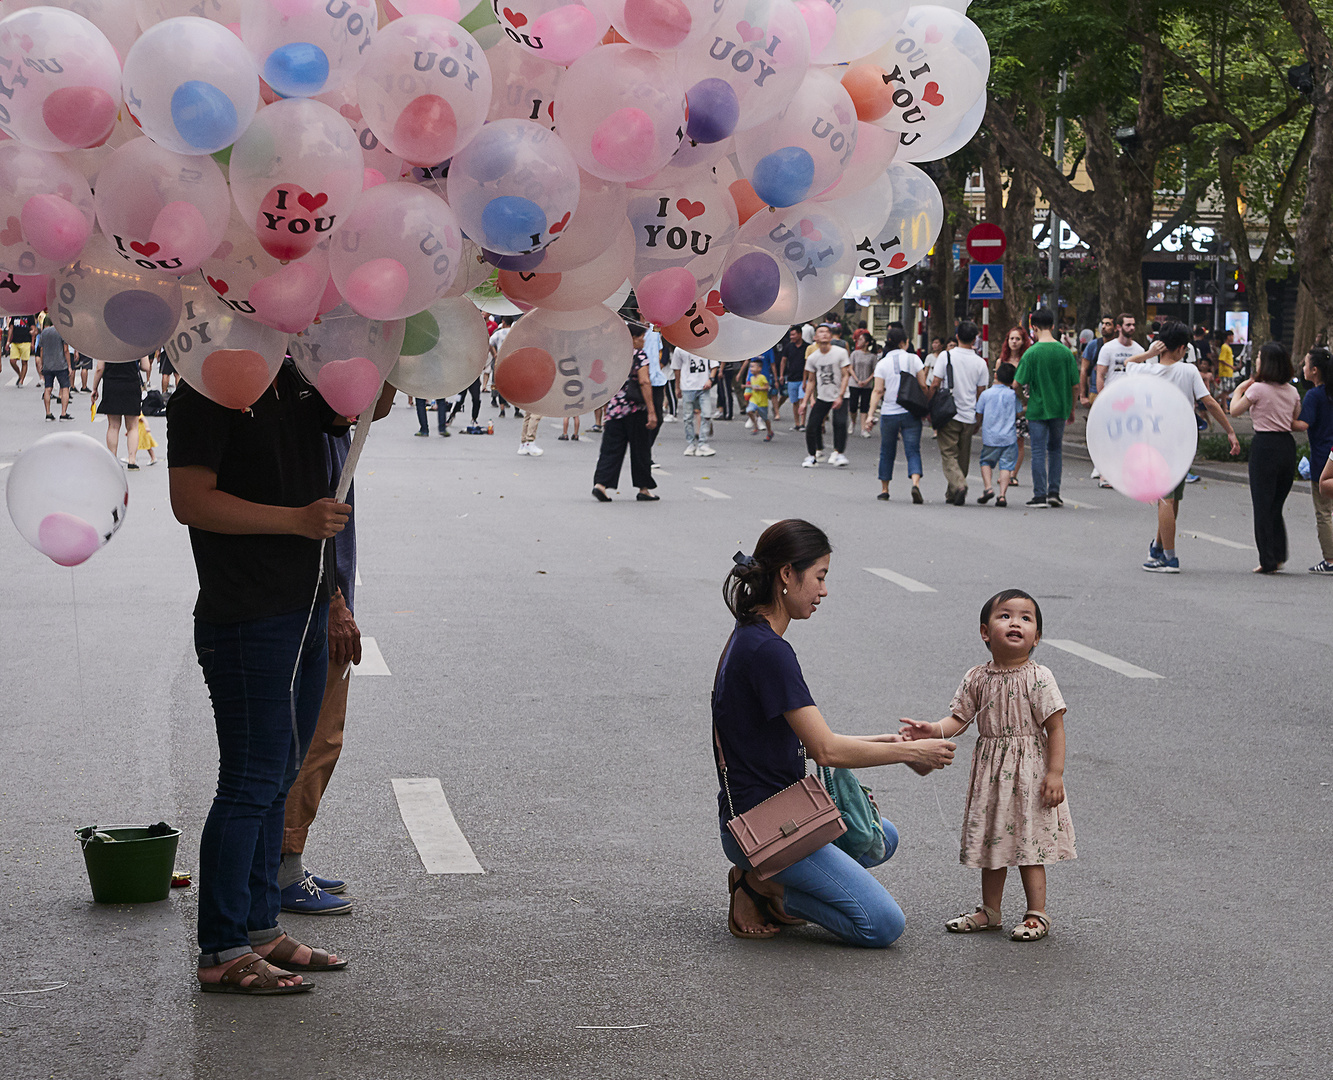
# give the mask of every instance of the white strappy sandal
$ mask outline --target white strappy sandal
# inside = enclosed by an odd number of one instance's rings
[[[1024,920],[1014,927],[1010,935],[1012,941],[1033,941],[1047,937],[1051,925],[1051,921],[1044,911],[1028,910],[1024,916]],[[1040,925],[1036,928],[1027,925],[1028,919],[1035,919]]]
[[[1002,929],[1000,912],[980,904],[973,913],[960,915],[947,921],[945,925],[948,931],[954,933],[969,933],[1000,930]],[[977,917],[978,914],[985,914],[987,922],[981,922]]]

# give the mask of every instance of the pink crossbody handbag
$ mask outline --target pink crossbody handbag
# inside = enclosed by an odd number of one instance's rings
[[[841,836],[847,829],[841,813],[826,789],[816,776],[807,775],[742,814],[736,815],[729,787],[727,767],[715,724],[712,732],[729,815],[727,826],[759,878],[764,881]],[[731,646],[730,638],[718,665],[713,691],[714,698],[722,664]],[[805,762],[805,749],[802,744],[801,753]]]

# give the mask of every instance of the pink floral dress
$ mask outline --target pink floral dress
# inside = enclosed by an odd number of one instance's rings
[[[964,866],[985,869],[1050,863],[1076,858],[1075,837],[1067,799],[1054,809],[1042,805],[1041,788],[1046,774],[1047,754],[1045,720],[1066,706],[1050,670],[1030,660],[1016,669],[1001,669],[989,663],[968,670],[949,707],[953,715],[967,721],[976,715],[977,732],[960,847],[960,860]]]

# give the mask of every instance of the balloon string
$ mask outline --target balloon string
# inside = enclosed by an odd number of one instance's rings
[[[81,651],[77,596],[74,567],[70,567],[71,596],[76,657],[76,678],[79,700],[79,714],[83,717],[87,716],[85,707]]]
[[[952,831],[943,811],[938,788],[940,781],[932,775],[931,789],[934,795],[939,815],[946,837],[952,836]],[[951,735],[949,739],[955,739],[965,731],[980,715],[986,709],[998,699],[998,694],[979,708],[970,720],[966,721],[960,729]],[[937,772],[941,770],[933,770]]]

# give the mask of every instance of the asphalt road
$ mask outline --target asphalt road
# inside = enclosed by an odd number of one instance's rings
[[[1308,495],[1288,501],[1292,569],[1271,579],[1250,575],[1254,552],[1184,535],[1178,578],[1142,573],[1154,512],[1088,481],[1085,464],[1070,467],[1063,511],[1009,509],[946,506],[935,444],[925,439],[928,505],[875,501],[877,440],[851,440],[851,468],[803,470],[789,420],[769,445],[719,422],[714,459],[682,458],[681,425],[667,425],[658,446],[660,504],[636,504],[629,487],[609,506],[589,497],[597,437],[565,444],[543,423],[540,460],[516,456],[518,422],[496,420],[497,436],[414,439],[415,419],[401,405],[371,433],[358,478],[361,631],[375,637],[391,676],[353,677],[345,751],[310,839],[309,866],[350,880],[354,915],[287,921],[296,936],[353,958],[308,996],[251,1000],[202,996],[193,987],[195,890],[151,906],[94,906],[72,829],[90,823],[169,821],[184,830],[177,864],[191,869],[217,770],[211,714],[190,639],[195,578],[185,531],[171,517],[164,464],[132,475],[129,520],[109,546],[73,572],[53,565],[0,524],[0,881],[7,927],[0,991],[64,987],[0,1000],[0,1077],[34,1078],[618,1078],[1326,1077],[1333,1033],[1327,903],[1330,887],[1329,582],[1303,573],[1318,557]],[[809,927],[758,944],[729,937],[708,733],[708,685],[729,625],[719,586],[736,549],[750,550],[766,519],[803,515],[827,528],[835,548],[827,601],[790,635],[816,700],[837,731],[892,730],[899,716],[939,718],[965,669],[986,659],[975,625],[984,598],[1014,584],[1041,598],[1047,633],[1163,676],[1137,679],[1046,644],[1039,651],[1069,701],[1067,784],[1081,857],[1050,872],[1051,938],[1033,945],[945,934],[942,920],[977,903],[979,881],[955,856],[972,738],[951,770],[924,779],[898,767],[865,774],[903,840],[880,876],[907,912],[907,933],[887,952],[856,951]],[[436,776],[485,875],[427,874],[399,813],[391,779]],[[1235,544],[1252,544],[1246,488],[1207,480],[1187,489],[1181,524]],[[0,386],[0,464],[48,431],[34,389]],[[1005,903],[1006,924],[1023,913],[1016,874]],[[934,591],[911,591],[866,569],[887,569]]]

